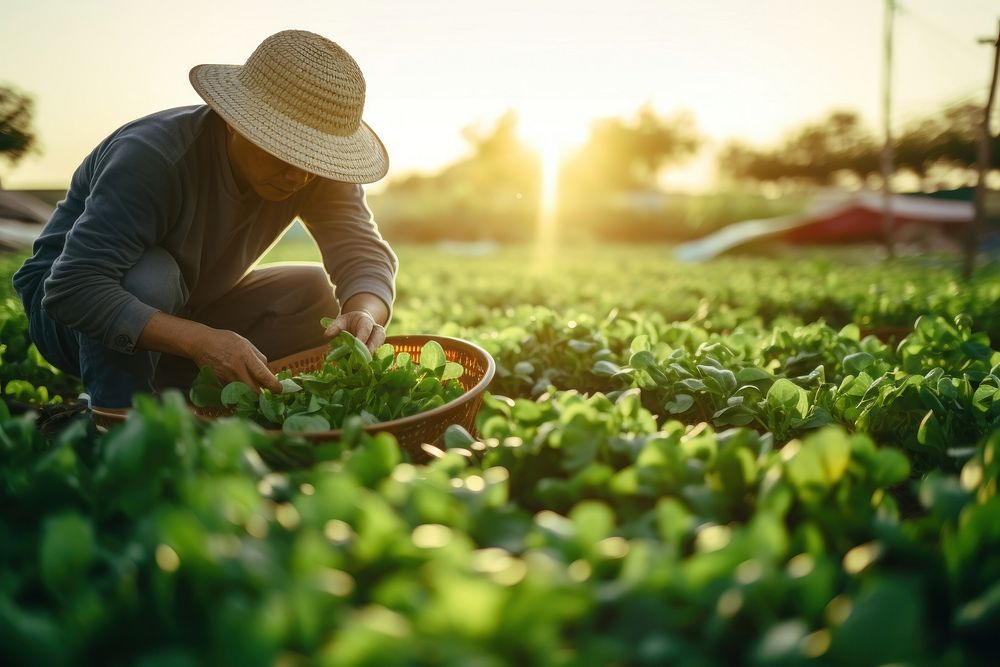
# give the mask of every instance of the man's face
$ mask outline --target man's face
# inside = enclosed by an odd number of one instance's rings
[[[240,134],[227,124],[228,138],[228,151],[231,163],[237,176],[247,184],[263,199],[270,201],[280,201],[286,199],[312,181],[315,175],[287,163],[261,149]]]

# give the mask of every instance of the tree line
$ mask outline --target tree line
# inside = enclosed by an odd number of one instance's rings
[[[595,120],[584,144],[563,158],[559,166],[557,205],[560,227],[612,238],[684,238],[748,217],[782,213],[787,211],[746,195],[763,185],[776,186],[786,197],[827,185],[879,186],[881,140],[853,110],[838,110],[793,129],[773,145],[760,147],[744,141],[728,141],[717,152],[718,170],[724,182],[720,189],[740,189],[742,198],[736,203],[710,196],[669,209],[656,196],[664,171],[685,164],[709,142],[689,113],[660,114],[647,104],[629,116]],[[371,197],[383,227],[401,239],[484,238],[504,241],[533,239],[537,223],[542,165],[539,154],[518,135],[518,115],[510,110],[486,128],[474,126],[462,130],[470,152],[432,175],[405,175],[391,179],[381,194]],[[945,176],[953,182],[973,182],[981,107],[970,102],[952,106],[901,129],[894,143],[896,174],[910,174],[922,187],[931,187]],[[0,86],[0,154],[12,164],[36,148],[37,137],[31,125],[32,99],[28,95]],[[1000,138],[993,137],[993,169],[1000,169]]]
[[[846,184],[871,185],[881,180],[880,158],[883,142],[867,128],[855,111],[833,111],[824,118],[795,129],[775,146],[758,148],[741,141],[729,142],[718,155],[720,170],[735,180],[800,187]],[[905,126],[893,142],[895,174],[908,173],[916,178],[922,188],[929,189],[946,174],[959,183],[973,183],[982,106],[971,102],[948,107],[936,114]],[[1000,138],[993,137],[992,169],[1000,169]]]
[[[559,166],[557,214],[565,236],[582,233],[602,238],[634,240],[681,240],[739,220],[783,214],[813,188],[832,186],[879,187],[881,140],[853,110],[838,110],[791,130],[772,146],[756,147],[744,141],[729,141],[717,151],[718,169],[723,181],[718,195],[658,197],[660,178],[667,170],[687,163],[708,141],[689,113],[660,114],[646,105],[631,116],[596,120],[585,143],[563,159]],[[531,239],[537,224],[541,167],[538,154],[519,137],[515,112],[505,113],[492,128],[465,129],[464,135],[470,145],[469,154],[435,174],[393,179],[379,200],[382,219],[396,232],[415,240],[439,235],[502,240]],[[901,129],[894,143],[896,175],[909,174],[917,186],[929,188],[938,183],[973,183],[981,108],[971,102],[952,106]],[[759,193],[762,185],[775,185],[784,196],[779,204]],[[1000,140],[994,138],[993,169],[1000,169]]]

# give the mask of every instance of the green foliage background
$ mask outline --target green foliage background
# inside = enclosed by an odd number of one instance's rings
[[[174,391],[159,399],[137,397],[132,418],[104,435],[82,416],[58,431],[40,429],[34,413],[0,403],[0,663],[13,665],[992,665],[1000,658],[992,632],[1000,618],[1000,301],[998,266],[983,266],[970,283],[960,283],[948,259],[902,259],[874,264],[861,253],[810,251],[781,259],[730,258],[706,265],[677,265],[656,245],[563,249],[550,257],[520,247],[485,256],[459,256],[427,247],[400,247],[399,301],[389,333],[432,332],[472,339],[492,352],[499,373],[471,434],[453,428],[441,444],[402,452],[391,437],[364,435],[359,419],[346,424],[341,442],[308,443],[288,436],[272,438],[241,418],[199,423]],[[22,312],[7,302],[1,369],[31,368]],[[73,381],[38,365],[36,381],[73,392]],[[32,399],[15,377],[4,375],[6,403]],[[279,246],[269,259],[300,252]]]

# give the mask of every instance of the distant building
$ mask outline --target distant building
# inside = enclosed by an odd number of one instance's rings
[[[26,191],[4,190],[0,189],[0,248],[14,249],[30,247],[53,212],[56,204],[66,193],[62,190]]]
[[[762,239],[775,240],[796,244],[877,243],[883,241],[883,198],[879,192],[826,194],[804,212],[771,218],[745,221],[730,225],[706,237],[678,246],[674,254],[683,261],[704,261],[737,247]],[[892,200],[894,239],[903,244],[916,243],[928,248],[943,250],[957,250],[963,235],[974,216],[973,203],[963,194],[943,193],[937,196],[921,195],[893,195]]]

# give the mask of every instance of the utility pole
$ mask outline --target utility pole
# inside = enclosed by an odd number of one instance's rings
[[[985,224],[986,179],[991,167],[991,152],[992,134],[990,126],[990,117],[995,96],[1000,60],[1000,22],[998,22],[998,29],[996,38],[981,38],[977,41],[981,44],[994,44],[994,61],[988,97],[981,124],[977,158],[978,179],[974,197],[974,218],[966,233],[964,267],[963,274],[966,279],[970,278],[973,272],[976,258],[979,235]]]
[[[884,143],[881,154],[882,198],[883,205],[882,230],[888,259],[894,257],[894,223],[892,201],[893,190],[891,180],[894,163],[894,153],[891,128],[891,93],[892,73],[893,29],[895,10],[895,0],[885,0],[883,39],[884,43],[883,74],[882,81],[882,100]]]

